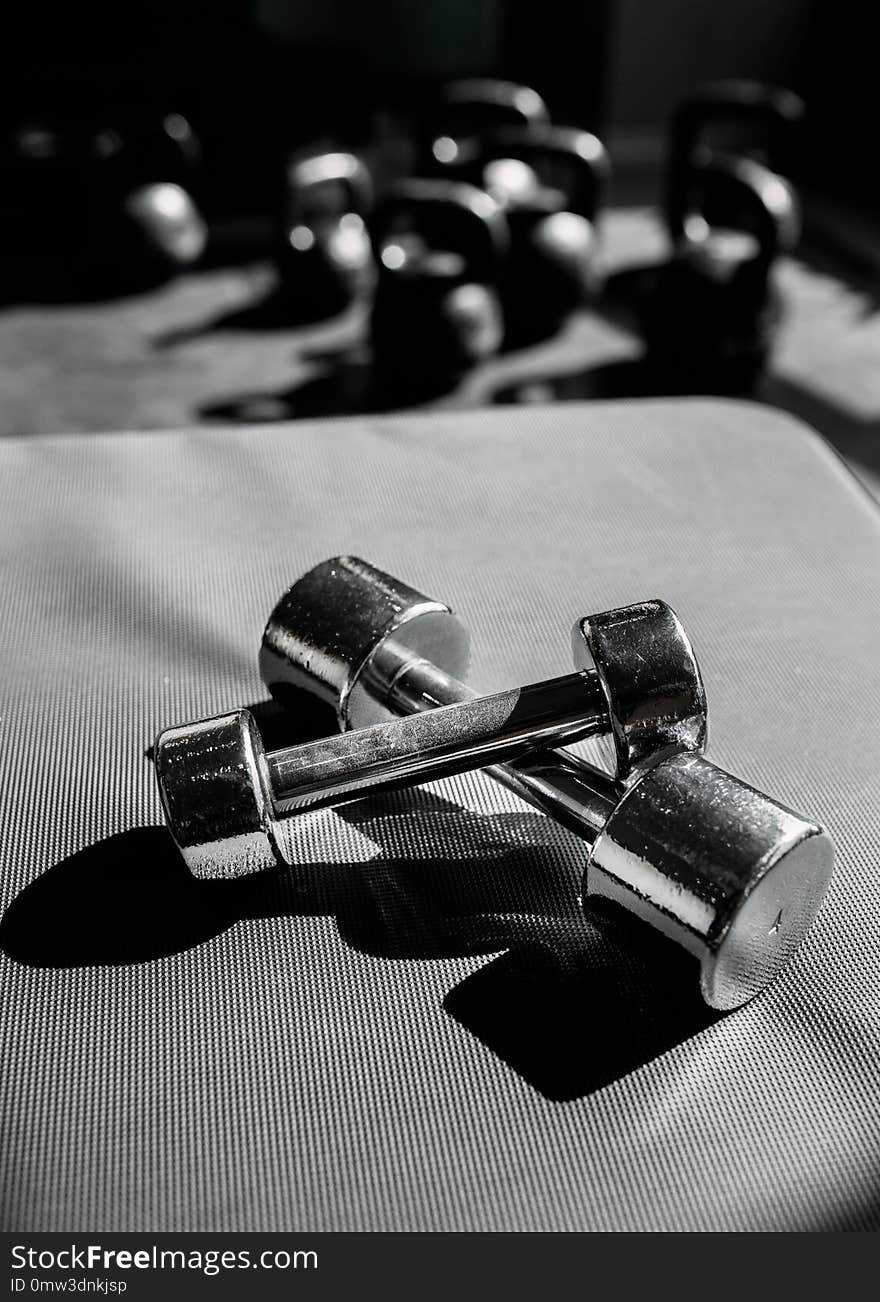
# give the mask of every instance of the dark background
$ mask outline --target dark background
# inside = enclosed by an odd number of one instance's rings
[[[212,205],[241,212],[252,206],[265,183],[266,165],[277,149],[332,135],[352,145],[366,144],[382,109],[413,113],[423,97],[446,78],[473,75],[500,75],[535,86],[547,101],[555,118],[614,135],[649,137],[661,130],[676,101],[703,80],[724,76],[758,77],[788,85],[805,95],[810,111],[803,173],[822,186],[870,202],[878,200],[872,158],[874,50],[868,34],[870,7],[851,0],[746,0],[723,5],[714,0],[448,0],[430,5],[418,0],[297,0],[138,0],[25,8],[5,30],[3,117],[7,126],[33,115],[91,116],[119,103],[177,109],[189,116],[205,147]]]

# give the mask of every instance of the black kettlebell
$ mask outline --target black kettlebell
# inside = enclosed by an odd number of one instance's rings
[[[709,149],[723,154],[750,157],[781,175],[789,176],[796,159],[797,134],[805,113],[804,103],[795,93],[785,88],[747,80],[723,80],[703,85],[679,104],[670,123],[666,177],[665,208],[668,221],[680,206],[689,183],[689,173],[699,155]]]
[[[283,292],[289,298],[294,315],[303,320],[319,319],[340,312],[372,284],[374,277],[372,250],[365,220],[372,206],[373,190],[370,174],[364,162],[350,152],[328,152],[296,158],[287,167],[277,263]]]
[[[76,295],[125,291],[149,286],[196,262],[205,248],[207,230],[187,187],[197,160],[197,145],[189,124],[180,115],[170,114],[162,118],[128,118],[120,125],[33,123],[19,127],[6,138],[2,154],[3,189],[9,200],[3,204],[3,243],[14,248],[30,293]]]
[[[511,242],[500,286],[505,319],[505,342],[509,347],[529,343],[556,333],[567,317],[593,294],[598,284],[596,223],[609,171],[606,151],[596,136],[578,129],[537,123],[527,128],[502,128],[459,143],[455,172],[488,191],[507,213]]]
[[[781,312],[781,300],[771,277],[776,257],[796,246],[800,231],[799,205],[789,182],[752,159],[708,152],[689,172],[687,186],[679,190],[677,204],[667,214],[673,249],[672,259],[657,270],[643,305],[642,325],[650,360],[680,377],[684,372],[701,381],[728,389],[747,389],[766,359]]]
[[[429,179],[404,181],[395,185],[377,208],[370,228],[378,266],[378,277],[370,324],[375,384],[378,392],[417,399],[439,393],[453,386],[463,372],[497,352],[503,335],[502,312],[495,287],[509,240],[506,218],[489,195],[465,183]]]
[[[540,95],[530,87],[498,79],[476,78],[454,81],[444,86],[428,115],[420,151],[419,168],[427,175],[448,175],[447,169],[455,164],[461,141],[503,126],[524,127],[550,123],[549,110]]]
[[[156,285],[197,264],[206,249],[208,230],[191,191],[200,150],[188,121],[177,113],[155,119],[133,118],[88,131],[81,143],[82,161],[88,192],[88,221],[81,256],[81,273],[93,286],[112,291],[128,291]]]

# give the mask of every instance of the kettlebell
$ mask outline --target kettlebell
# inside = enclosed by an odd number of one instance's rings
[[[795,246],[800,234],[800,208],[790,183],[753,159],[706,152],[689,171],[687,186],[679,189],[677,205],[667,213],[673,252],[670,261],[658,269],[643,305],[642,325],[650,360],[666,370],[698,377],[700,381],[729,390],[747,390],[765,361],[781,314],[781,299],[771,276],[775,259]]]
[[[491,356],[500,347],[503,331],[502,313],[495,286],[509,242],[507,223],[501,209],[489,195],[465,183],[430,179],[413,179],[397,183],[378,206],[370,228],[378,266],[378,277],[370,325],[376,393],[416,400],[450,389],[467,369]]]
[[[448,175],[447,169],[457,161],[460,141],[503,126],[526,127],[550,122],[549,110],[540,95],[530,87],[507,81],[489,78],[475,78],[455,81],[444,85],[429,115],[421,144],[419,168],[426,175]]]
[[[701,151],[708,149],[725,154],[749,157],[784,176],[790,176],[795,159],[798,129],[804,118],[805,106],[799,96],[785,88],[747,80],[722,80],[703,85],[679,104],[671,120],[668,146],[665,200],[667,222],[681,205],[691,169]]]
[[[371,208],[373,194],[371,178],[365,163],[350,152],[327,152],[293,159],[287,167],[277,262],[283,293],[288,297],[295,315],[302,320],[313,320],[339,313],[372,284],[374,277],[372,250],[365,220]]]
[[[187,188],[197,161],[197,143],[188,122],[178,114],[163,117],[126,119],[121,125],[71,124],[48,121],[25,124],[9,135],[3,151],[3,178],[10,202],[4,205],[4,240],[13,244],[25,270],[29,293],[78,296],[129,291],[157,283],[198,260],[206,245],[207,228]]]
[[[595,292],[598,283],[596,222],[609,172],[607,153],[597,137],[579,129],[537,123],[529,127],[502,128],[459,143],[455,173],[484,188],[504,210],[510,227],[510,250],[501,281],[501,297],[505,320],[505,343],[508,347],[525,345],[554,334],[569,315]]]
[[[83,164],[88,192],[88,219],[81,261],[81,274],[94,287],[111,291],[131,291],[156,285],[197,264],[205,250],[208,236],[207,225],[190,191],[200,154],[192,128],[181,114],[168,114],[160,119],[134,118],[87,131],[82,146]]]

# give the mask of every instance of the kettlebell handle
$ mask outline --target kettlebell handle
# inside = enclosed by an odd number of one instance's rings
[[[382,249],[395,231],[422,235],[432,246],[459,254],[466,263],[466,278],[492,284],[496,281],[510,241],[506,219],[500,207],[488,194],[465,182],[436,179],[409,179],[395,184],[378,203],[370,224],[370,234],[376,259],[381,261]]]
[[[441,104],[446,111],[486,110],[487,114],[493,112],[507,116],[512,124],[548,123],[550,119],[549,110],[540,95],[530,87],[495,78],[474,78],[458,80],[448,84],[441,93]]]
[[[575,128],[538,123],[528,127],[501,127],[459,143],[459,167],[462,174],[473,180],[478,180],[487,164],[497,159],[509,158],[518,160],[534,168],[541,179],[542,166],[558,164],[567,170],[571,181],[558,187],[565,191],[567,208],[592,221],[601,206],[610,170],[607,153],[601,141],[594,134]]]
[[[431,173],[438,164],[441,168],[455,157],[461,139],[468,139],[475,133],[505,125],[522,126],[550,122],[550,114],[546,104],[539,94],[531,87],[495,78],[472,78],[454,81],[443,87],[429,114],[430,119],[421,144],[422,163]]]
[[[670,235],[676,242],[686,237],[689,220],[695,215],[702,215],[711,226],[715,210],[732,212],[738,217],[729,224],[748,231],[757,238],[761,251],[758,262],[768,266],[779,253],[791,250],[799,240],[801,224],[799,204],[792,188],[786,180],[753,159],[706,151],[689,171],[687,185],[681,190],[677,207],[668,214]]]
[[[363,217],[370,212],[373,198],[372,180],[366,164],[354,154],[340,151],[312,154],[291,160],[287,171],[288,193],[287,219],[293,224],[307,216],[307,197],[310,191],[327,183],[337,183],[343,187],[347,198],[347,207],[340,211],[352,211]]]
[[[745,123],[766,134],[772,146],[769,157],[761,161],[775,170],[788,170],[791,152],[791,138],[804,118],[805,106],[800,97],[786,88],[745,80],[723,80],[703,85],[679,105],[671,120],[667,167],[666,208],[668,215],[680,207],[682,190],[687,187],[687,176],[701,147],[701,138],[713,124]]]

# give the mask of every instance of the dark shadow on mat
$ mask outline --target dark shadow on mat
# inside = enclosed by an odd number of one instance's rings
[[[224,931],[246,908],[249,883],[201,884],[189,874],[166,828],[142,826],[100,841],[66,858],[38,877],[15,898],[0,920],[0,949],[17,962],[33,967],[60,968],[133,964],[180,953]]]
[[[811,214],[808,200],[804,215],[804,234],[796,255],[814,270],[844,283],[853,291],[861,295],[864,301],[863,317],[867,319],[880,311],[880,279],[875,246],[872,257],[847,241],[841,229],[831,229]],[[876,235],[872,230],[872,242],[876,242]]]
[[[93,278],[88,271],[79,269],[70,253],[63,255],[19,256],[14,258],[0,255],[0,309],[28,305],[68,307],[76,305],[113,304],[160,289],[169,282],[170,276],[146,269],[139,273],[130,267],[123,279]]]
[[[197,414],[202,421],[241,424],[272,423],[282,421],[361,414],[384,409],[381,404],[377,405],[369,362],[360,347],[338,352],[332,360],[324,361],[309,378],[287,389],[267,392],[253,391],[239,394],[201,406]]]
[[[641,356],[588,365],[577,371],[557,371],[537,370],[499,386],[489,396],[489,401],[496,405],[652,397],[702,396],[748,397],[753,395],[759,374],[750,362],[743,364],[694,365],[693,358],[655,358],[644,352]],[[609,276],[596,309],[604,318],[636,338],[645,303],[654,292],[658,263],[619,271]]]
[[[546,1098],[561,1102],[583,1097],[625,1076],[707,1027],[720,1016],[702,1003],[695,959],[616,912],[607,916],[591,905],[588,934],[583,937],[580,951],[561,963],[554,951],[523,946],[509,951],[472,974],[450,992],[443,1003],[448,1013]]]
[[[156,351],[161,351],[208,336],[226,331],[241,331],[267,333],[341,321],[347,310],[340,307],[325,311],[298,302],[294,295],[278,287],[274,287],[256,301],[220,314],[190,326],[181,326],[155,336],[151,344]]]
[[[313,368],[309,377],[284,390],[247,392],[203,405],[197,413],[201,421],[256,424],[314,418],[384,413],[414,409],[432,403],[454,391],[462,377],[438,374],[434,381],[427,380],[417,386],[408,384],[405,373],[379,374],[373,365],[370,345],[364,337],[338,345],[299,349],[299,360]]]
[[[581,857],[548,831],[545,817],[530,813],[476,814],[428,791],[415,789],[339,807],[337,814],[376,846],[376,857],[358,862],[300,862],[292,869],[231,882],[199,882],[191,877],[165,828],[143,826],[103,840],[54,865],[21,892],[0,920],[0,949],[17,962],[42,969],[125,965],[171,956],[213,939],[242,919],[334,917],[341,940],[359,952],[380,958],[422,960],[485,955],[496,956],[448,993],[443,1003],[447,1013],[550,1101],[577,1099],[637,1068],[707,1026],[715,1017],[699,998],[696,961],[623,916],[577,905]]]
[[[365,802],[341,807],[338,812],[382,846],[385,853],[361,879],[362,893],[352,914],[336,917],[342,937],[358,950],[392,958],[430,958],[505,950],[448,992],[443,1004],[450,1016],[550,1101],[567,1101],[582,1097],[628,1074],[710,1025],[720,1016],[705,1005],[700,994],[698,964],[694,958],[610,904],[594,900],[585,912],[577,903],[580,870],[540,840],[541,819],[531,815],[475,816],[423,791],[423,799],[434,801],[430,833],[442,857],[409,861],[393,856],[394,845],[407,835],[404,809],[396,817],[385,802]],[[443,849],[467,837],[468,821],[476,819],[478,835],[487,836],[482,823],[498,828],[498,858],[445,857]],[[515,856],[502,849],[513,838],[521,842]]]
[[[744,376],[660,365],[640,356],[606,363],[580,371],[525,377],[499,387],[491,394],[490,401],[495,405],[514,405],[574,401],[694,396],[740,398],[755,397],[757,379],[754,375]]]
[[[178,954],[210,939],[243,918],[334,916],[344,941],[361,952],[383,957],[433,958],[495,952],[525,935],[550,944],[573,905],[572,873],[541,842],[544,821],[536,814],[478,815],[418,789],[340,807],[339,813],[367,839],[363,861],[315,861],[312,841],[304,840],[302,857],[290,868],[233,881],[200,881],[191,876],[165,827],[134,828],[83,848],[42,873],[17,896],[0,920],[0,950],[29,967],[120,966]],[[375,856],[369,857],[369,841],[375,843]]]
[[[7,232],[6,249],[15,249],[14,253],[0,251],[0,308],[31,304],[67,306],[122,302],[131,297],[162,289],[177,277],[166,270],[144,270],[139,275],[129,262],[122,282],[109,283],[106,277],[97,276],[87,263],[83,263],[76,245],[65,244],[54,228],[48,226],[39,236],[30,231],[29,247],[21,248],[14,236]],[[271,251],[269,234],[265,222],[239,222],[232,228],[211,230],[203,258],[179,274],[190,276],[221,267],[240,266],[266,260]],[[199,335],[203,327],[192,330],[193,337]]]

